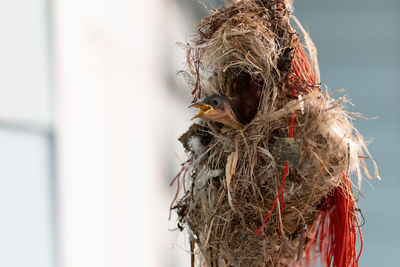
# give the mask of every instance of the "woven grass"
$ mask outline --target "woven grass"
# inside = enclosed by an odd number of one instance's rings
[[[301,260],[309,232],[327,198],[335,187],[340,186],[344,173],[356,173],[361,180],[361,168],[365,165],[362,158],[363,150],[369,155],[361,136],[352,125],[351,118],[357,115],[345,111],[346,98],[336,100],[320,89],[318,64],[316,58],[316,51],[308,34],[301,32],[309,53],[305,54],[299,35],[290,24],[291,1],[263,0],[228,1],[225,6],[203,19],[197,27],[197,34],[192,44],[187,45],[187,69],[184,74],[193,89],[194,101],[215,93],[225,95],[232,100],[249,87],[256,87],[260,93],[257,112],[249,123],[241,130],[231,129],[215,122],[205,120],[193,125],[180,139],[190,154],[179,175],[184,183],[184,191],[173,207],[177,212],[180,226],[187,228],[198,250],[192,249],[198,263],[211,267],[222,266],[285,266]],[[255,234],[272,206],[281,186],[285,162],[279,159],[281,152],[274,150],[279,139],[288,137],[293,116],[294,120],[293,128],[294,138],[301,143],[301,156],[298,165],[289,163],[288,172],[283,191],[283,203],[280,197],[270,218],[266,221],[259,234]],[[195,146],[194,137],[198,140]]]

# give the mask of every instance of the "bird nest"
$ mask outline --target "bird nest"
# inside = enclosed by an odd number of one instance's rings
[[[199,263],[212,267],[221,266],[286,266],[302,259],[316,222],[334,189],[343,186],[348,174],[354,172],[361,178],[360,167],[365,167],[363,160],[363,151],[369,154],[360,135],[350,122],[354,115],[344,109],[345,98],[336,99],[320,89],[318,68],[314,46],[308,36],[298,25],[309,53],[305,54],[299,35],[290,23],[290,2],[276,0],[228,1],[225,6],[203,19],[197,27],[197,34],[192,44],[187,45],[188,67],[184,74],[193,89],[194,101],[213,94],[225,95],[242,114],[245,125],[243,129],[232,129],[214,121],[204,120],[192,125],[180,139],[187,151],[189,158],[176,178],[184,186],[183,195],[173,201],[172,209],[177,211],[180,228],[187,227],[190,234],[193,266],[196,254]]]

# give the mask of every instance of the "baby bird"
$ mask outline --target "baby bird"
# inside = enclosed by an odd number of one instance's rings
[[[196,107],[200,109],[199,113],[191,119],[199,118],[203,118],[212,120],[223,124],[228,127],[236,129],[242,129],[245,125],[241,122],[240,122],[228,99],[225,96],[214,94],[201,101],[194,104],[189,107]]]

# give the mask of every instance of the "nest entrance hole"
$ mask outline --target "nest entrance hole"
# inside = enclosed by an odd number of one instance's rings
[[[247,72],[241,71],[237,74],[233,71],[228,71],[225,79],[226,81],[226,95],[230,100],[232,107],[236,114],[238,118],[242,123],[247,124],[253,120],[257,113],[260,101],[262,91],[261,78],[254,77]]]

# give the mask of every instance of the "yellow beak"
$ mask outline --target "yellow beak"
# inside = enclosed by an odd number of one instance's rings
[[[188,107],[190,108],[195,107],[200,109],[199,113],[195,115],[192,119],[192,120],[196,118],[201,118],[208,114],[210,112],[214,111],[214,108],[211,106],[210,105],[199,102],[200,103],[196,103]]]

